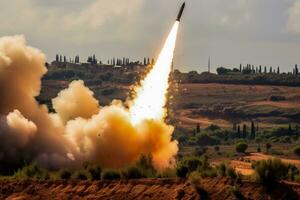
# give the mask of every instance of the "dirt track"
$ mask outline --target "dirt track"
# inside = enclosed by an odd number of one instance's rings
[[[202,180],[201,189],[196,190],[190,183],[185,180],[173,179],[149,179],[139,180],[103,181],[96,182],[80,181],[40,181],[26,180],[22,181],[10,180],[0,180],[0,199],[15,199],[19,200],[32,199],[41,199],[45,200],[50,199],[113,199],[120,200],[141,199],[145,200],[150,199],[160,200],[177,199],[193,200],[200,199],[210,199],[214,200],[229,199],[253,199],[257,200],[274,199],[299,199],[300,190],[300,186],[289,184],[283,184],[279,186],[272,192],[268,193],[260,186],[254,183],[248,182],[244,182],[234,187],[234,181],[221,178],[215,178]]]

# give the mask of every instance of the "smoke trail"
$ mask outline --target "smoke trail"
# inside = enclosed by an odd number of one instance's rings
[[[143,81],[141,82],[141,86],[135,89],[136,97],[133,101],[132,108],[131,106],[130,110],[132,117],[132,121],[135,125],[146,119],[154,119],[163,120],[166,114],[164,107],[166,103],[166,96],[169,85],[168,84],[169,75],[171,71],[171,68],[178,30],[179,24],[177,20],[173,26],[170,33],[158,58],[156,63],[153,68]]]
[[[121,101],[115,100],[109,106],[101,107],[91,91],[84,85],[83,81],[74,81],[64,90],[59,93],[52,101],[56,113],[49,113],[47,107],[36,102],[35,97],[39,95],[42,77],[47,71],[45,65],[45,56],[38,50],[27,45],[23,36],[4,37],[0,39],[0,163],[1,161],[0,172],[8,173],[17,167],[21,166],[24,161],[28,163],[34,160],[50,168],[55,168],[68,165],[77,166],[84,161],[88,161],[99,164],[103,167],[112,167],[116,168],[126,166],[137,160],[141,154],[151,154],[153,158],[153,163],[156,169],[160,170],[174,165],[176,155],[178,150],[177,141],[172,140],[173,127],[168,125],[164,122],[165,112],[166,94],[168,87],[168,81],[178,27],[177,21],[172,29],[156,64],[137,90],[137,99],[133,101],[133,106],[129,111]]]

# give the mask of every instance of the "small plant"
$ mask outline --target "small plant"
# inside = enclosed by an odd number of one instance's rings
[[[80,180],[87,180],[88,178],[86,171],[80,170],[82,171],[77,171],[73,174],[72,178],[73,176],[73,179]]]
[[[215,152],[219,152],[220,151],[220,147],[218,146],[214,146],[214,148]]]
[[[266,143],[266,152],[268,153],[272,146],[271,143]]]
[[[101,174],[102,170],[100,166],[95,166],[97,165],[91,166],[91,165],[87,167],[87,170],[90,175],[91,179],[94,180],[100,180],[101,178]]]
[[[43,168],[42,168],[35,162],[31,164],[23,167],[23,168],[18,170],[14,175],[14,177],[22,179],[27,179],[31,178],[38,179],[49,179],[49,174],[47,170]]]
[[[178,164],[176,170],[176,175],[181,178],[186,178],[187,174],[189,173],[189,169],[186,165],[182,164]]]
[[[113,180],[120,179],[120,177],[121,177],[119,172],[114,170],[106,170],[108,171],[104,171],[104,173],[102,175],[102,179],[107,180]]]
[[[66,169],[61,169],[58,174],[58,175],[60,179],[65,179],[66,180],[71,178],[72,174],[72,172],[70,170]]]
[[[239,153],[245,153],[248,147],[249,146],[245,143],[241,142],[237,144],[236,147],[236,152]]]
[[[256,180],[262,184],[268,186],[266,185],[270,186],[277,182],[278,181],[283,179],[287,177],[288,173],[288,166],[285,164],[279,159],[271,159],[267,160],[259,161],[253,164],[253,168],[255,171],[256,176]]]
[[[222,163],[217,167],[218,171],[218,175],[222,177],[224,177],[226,174],[226,164],[224,163]]]
[[[257,148],[257,152],[260,153],[261,151],[261,147],[259,145]]]
[[[230,166],[227,166],[226,172],[226,176],[232,179],[236,179],[237,177],[237,175],[235,169]]]
[[[126,179],[139,179],[144,177],[143,173],[142,172],[138,167],[132,166],[128,168],[123,171],[122,172],[122,176]]]
[[[295,155],[300,156],[300,146],[296,147],[293,151]]]
[[[193,172],[189,175],[188,179],[191,184],[194,185],[200,186],[201,184],[201,179],[202,179],[200,174],[197,172]]]

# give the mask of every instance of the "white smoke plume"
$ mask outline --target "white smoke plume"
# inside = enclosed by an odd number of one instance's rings
[[[52,101],[56,113],[49,113],[46,105],[39,105],[35,99],[39,94],[41,86],[41,78],[47,71],[45,65],[45,55],[38,50],[27,45],[23,36],[14,36],[0,38],[0,160],[1,164],[0,171],[9,172],[8,167],[18,167],[24,162],[28,163],[34,160],[50,168],[55,168],[70,165],[75,166],[80,165],[84,160],[99,164],[103,167],[111,167],[115,168],[124,167],[136,161],[141,154],[151,154],[153,158],[153,164],[159,170],[172,166],[175,161],[174,157],[178,151],[177,142],[172,140],[173,127],[166,124],[161,120],[145,120],[135,126],[131,121],[129,111],[121,101],[115,100],[109,106],[101,107],[91,91],[84,85],[83,81],[74,81],[64,90],[59,93]]]

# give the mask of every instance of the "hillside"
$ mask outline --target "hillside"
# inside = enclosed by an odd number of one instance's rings
[[[235,184],[230,180],[219,178],[215,178],[213,179],[204,179],[201,184],[202,186],[196,190],[194,186],[187,181],[176,179],[155,179],[133,180],[109,181],[92,182],[84,181],[78,181],[74,182],[70,181],[26,181],[0,180],[0,199],[16,199],[20,200],[31,199],[110,199],[116,199],[120,200],[124,199],[152,199],[159,200],[180,199],[184,200],[201,199],[210,199],[214,200],[231,199],[253,199],[257,200],[272,199],[298,199],[300,194],[300,185],[282,183],[274,188],[274,192],[268,192],[260,186],[254,183],[245,181],[239,184]]]

